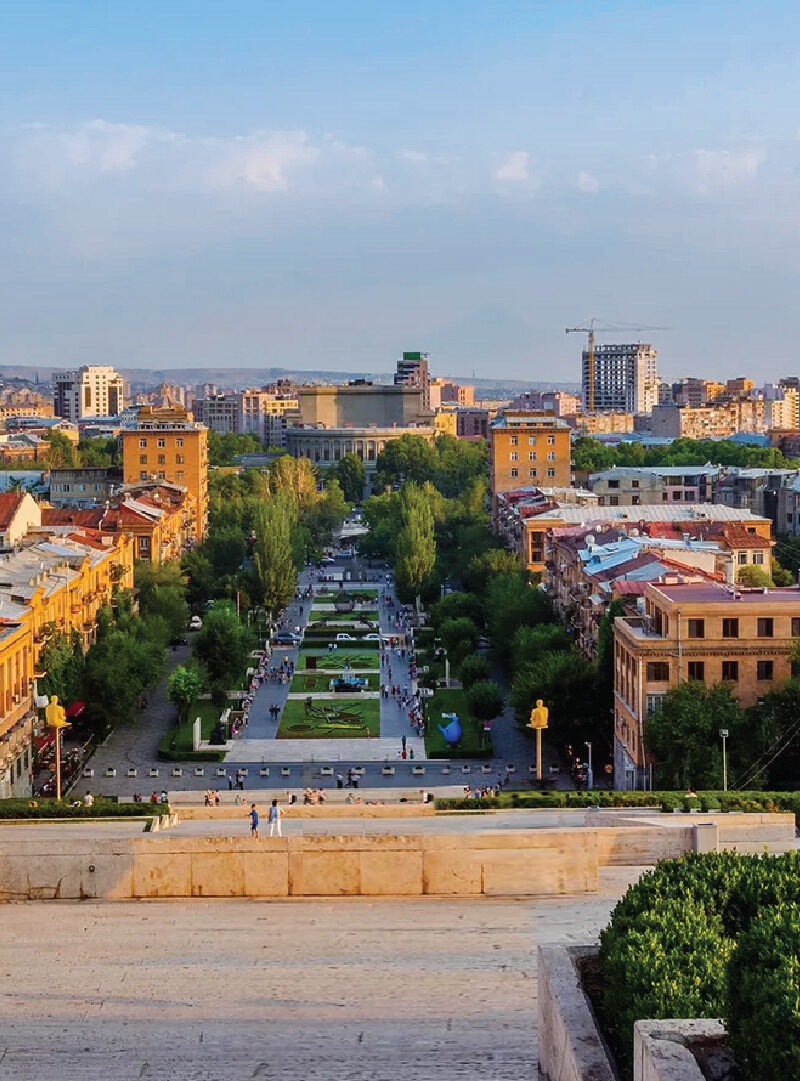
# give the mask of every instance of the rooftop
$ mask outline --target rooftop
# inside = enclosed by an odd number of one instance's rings
[[[776,604],[790,604],[800,606],[800,586],[756,589],[747,589],[709,582],[699,583],[659,584],[651,587],[662,594],[665,599],[676,606],[682,603],[702,604],[729,603],[757,605],[762,607]]]
[[[661,503],[598,508],[569,505],[562,505],[547,515],[566,524],[588,524],[595,522],[625,521],[644,524],[650,521],[677,522],[738,522],[753,523],[767,521],[762,517],[755,515],[748,509],[727,506],[719,504],[699,503],[665,504]],[[518,506],[521,514],[525,512],[525,503],[521,502]],[[534,508],[530,513],[543,513]]]
[[[556,415],[531,412],[506,412],[495,420],[491,425],[491,429],[514,428],[526,429],[530,428],[557,429],[571,432],[572,428],[562,419],[554,416]]]

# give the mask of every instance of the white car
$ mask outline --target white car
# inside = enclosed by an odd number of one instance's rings
[[[202,629],[202,620],[199,615],[195,615],[191,617],[189,626],[190,630],[195,631]]]
[[[364,636],[364,641],[381,641],[381,635],[377,633],[369,633]]]
[[[356,639],[351,635],[347,633],[337,633],[336,637],[336,641],[355,641]]]

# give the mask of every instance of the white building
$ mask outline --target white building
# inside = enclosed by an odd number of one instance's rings
[[[659,382],[657,370],[657,350],[648,344],[635,343],[618,345],[606,344],[596,346],[594,352],[593,404],[589,402],[589,350],[584,350],[582,356],[582,395],[585,409],[591,404],[594,410],[611,410],[632,413],[649,413],[659,401]]]
[[[56,415],[74,422],[90,417],[104,417],[117,416],[124,407],[124,382],[122,377],[112,366],[84,366],[77,370],[54,373],[54,410]]]

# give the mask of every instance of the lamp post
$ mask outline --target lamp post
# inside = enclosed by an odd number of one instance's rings
[[[593,786],[592,751],[592,744],[589,740],[584,743],[588,750],[587,788],[589,790],[591,790]]]
[[[56,796],[57,800],[61,800],[61,737],[62,729],[69,726],[65,718],[65,710],[58,703],[58,697],[53,695],[45,711],[45,718],[47,725],[55,730],[55,770]]]
[[[542,758],[541,747],[542,731],[547,728],[548,724],[549,708],[544,706],[541,699],[537,699],[536,707],[531,710],[529,726],[536,731],[536,771],[537,781],[542,781]]]
[[[445,665],[445,687],[449,689],[449,671],[450,671],[448,650],[444,649]]]
[[[722,740],[723,766],[723,791],[727,791],[727,765],[726,742],[730,732],[726,729],[720,729],[719,733]]]

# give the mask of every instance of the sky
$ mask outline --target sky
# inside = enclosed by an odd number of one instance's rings
[[[646,329],[599,338],[653,341],[664,377],[749,375],[763,382],[799,372],[794,319],[800,278],[800,5],[790,2],[499,0],[190,0],[3,0],[0,4],[0,363],[63,366],[91,362],[133,367],[271,366],[389,372],[404,349],[427,349],[434,373],[537,381],[578,380],[582,337],[563,330],[595,319]]]

